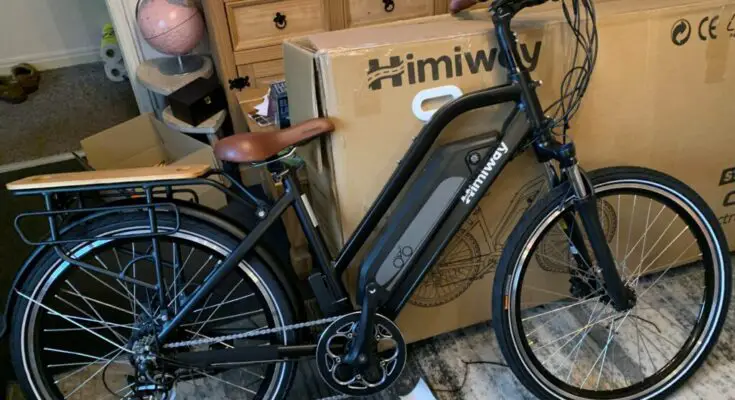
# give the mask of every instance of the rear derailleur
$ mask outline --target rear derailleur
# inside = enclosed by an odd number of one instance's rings
[[[130,356],[130,361],[135,369],[135,377],[129,377],[135,381],[128,383],[132,384],[133,398],[145,400],[156,400],[165,399],[167,394],[171,391],[176,380],[176,376],[166,370],[161,359],[158,357],[159,351],[156,334],[149,334],[139,338],[133,342],[132,347],[133,352]]]

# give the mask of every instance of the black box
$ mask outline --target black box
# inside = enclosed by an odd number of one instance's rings
[[[207,120],[218,112],[227,108],[227,102],[224,90],[216,78],[214,77],[209,79],[199,78],[178,90],[167,97],[168,102],[171,107],[173,115],[177,118],[193,126],[196,126]]]
[[[283,129],[290,127],[290,119],[287,94],[287,90],[285,81],[271,83],[270,90],[270,95],[269,116],[274,119],[278,128]]]

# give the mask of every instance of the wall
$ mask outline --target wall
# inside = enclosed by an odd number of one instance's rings
[[[94,61],[98,60],[99,47],[102,26],[110,21],[105,2],[100,0],[28,0],[14,1],[2,1],[2,9],[0,13],[0,52],[0,71],[19,62],[29,62],[42,69],[48,69]]]

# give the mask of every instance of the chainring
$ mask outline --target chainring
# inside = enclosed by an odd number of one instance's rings
[[[375,358],[377,365],[370,366],[366,372],[342,362],[348,352],[358,326],[361,312],[357,311],[343,316],[333,322],[322,332],[317,346],[316,357],[316,363],[322,379],[333,389],[343,394],[353,396],[365,396],[378,393],[390,387],[402,373],[406,363],[406,344],[398,327],[389,319],[379,314],[375,315],[374,325],[375,345]]]

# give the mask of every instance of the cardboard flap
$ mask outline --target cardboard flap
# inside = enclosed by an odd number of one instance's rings
[[[289,110],[292,123],[299,123],[311,118],[316,117],[320,115],[317,87],[317,79],[313,56],[313,52],[308,47],[308,41],[304,40],[296,40],[289,42],[284,42],[283,49],[285,72],[285,77],[311,77],[311,79],[287,79],[288,93],[288,100],[289,104],[300,104],[293,111]]]
[[[152,123],[164,149],[167,157],[166,159],[167,163],[184,158],[187,155],[208,146],[205,144],[197,140],[182,133],[173,130],[159,121],[155,120]]]
[[[87,156],[88,162],[93,168],[101,170],[107,169],[157,165],[168,160],[160,138],[155,134],[154,125],[155,121],[152,114],[145,114],[80,141]]]

